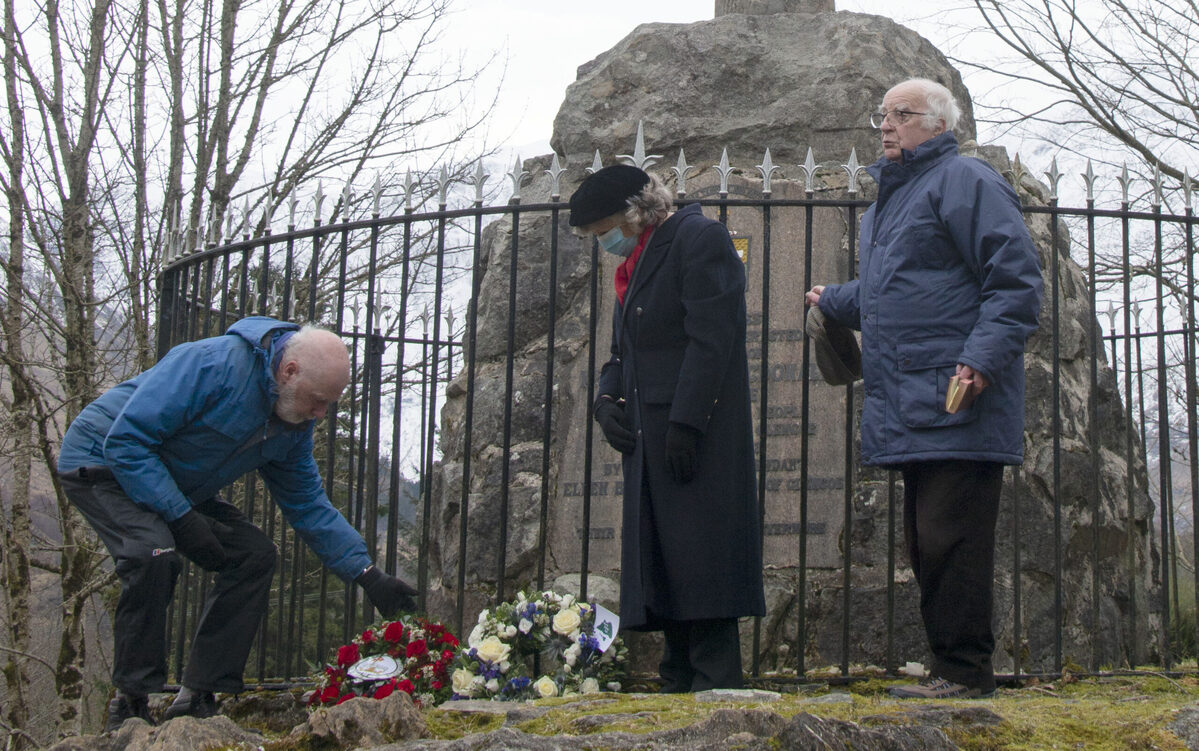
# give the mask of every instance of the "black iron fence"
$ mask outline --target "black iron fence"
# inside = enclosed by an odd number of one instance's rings
[[[606,275],[595,246],[567,234],[556,158],[544,202],[522,202],[520,168],[512,176],[515,197],[503,206],[484,206],[480,169],[473,205],[450,209],[450,179],[441,175],[435,211],[413,208],[414,184],[406,186],[403,213],[383,217],[376,188],[370,218],[352,219],[348,200],[340,222],[218,240],[198,232],[189,251],[181,235],[160,278],[159,353],[180,342],[217,334],[246,314],[317,322],[341,334],[351,349],[355,372],[338,409],[317,430],[319,459],[331,499],[364,536],[383,568],[420,582],[423,606],[461,632],[472,624],[478,606],[504,601],[519,586],[545,587],[556,577],[573,574],[584,598],[596,575],[614,573],[604,556],[620,535],[595,519],[619,499],[611,461],[585,414],[608,342]],[[1098,208],[1088,179],[1085,207],[1059,206],[1055,166],[1048,189],[1020,174],[1018,162],[1013,176],[1042,254],[1046,284],[1041,329],[1030,343],[1026,465],[1010,470],[1004,493],[996,610],[1004,672],[1056,674],[1072,664],[1097,672],[1147,664],[1170,670],[1194,655],[1199,447],[1195,372],[1194,217],[1186,185],[1183,213],[1165,211],[1159,184],[1146,211],[1123,199],[1116,208]],[[675,169],[680,204],[695,202],[730,227],[748,266],[759,494],[771,581],[770,614],[743,631],[754,674],[781,671],[805,675],[828,664],[845,675],[859,662],[892,669],[919,654],[921,642],[899,545],[896,477],[857,466],[854,388],[833,389],[813,379],[808,343],[795,334],[805,288],[853,275],[858,219],[869,201],[859,193],[857,162],[820,174],[809,162],[801,182],[781,183],[767,157],[754,180],[717,167],[686,191],[687,170]],[[291,532],[257,480],[248,476],[228,493],[279,544],[281,553],[271,602],[248,673],[260,680],[299,678],[374,617],[367,602],[327,573]],[[208,582],[193,568],[180,586],[171,617],[176,676]],[[532,474],[529,513],[518,513],[511,495],[520,469]],[[526,466],[514,458],[516,443],[537,448]]]

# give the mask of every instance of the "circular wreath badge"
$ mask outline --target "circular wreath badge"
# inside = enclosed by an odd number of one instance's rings
[[[533,596],[521,591],[515,600],[481,612],[465,646],[459,649],[451,675],[453,699],[480,698],[498,700],[515,700],[620,690],[627,660],[627,649],[619,637],[603,652],[595,633],[595,607],[588,603],[577,601],[573,595],[545,591]],[[534,676],[535,661],[540,672]]]
[[[327,665],[315,677],[316,687],[308,699],[309,708],[335,705],[359,696],[381,699],[398,690],[410,694],[417,706],[431,706],[451,698],[448,671],[456,656],[459,645],[458,639],[443,625],[415,617],[406,616],[364,631],[349,644],[337,648],[335,663]]]

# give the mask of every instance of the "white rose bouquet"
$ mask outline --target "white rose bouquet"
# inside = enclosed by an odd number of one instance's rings
[[[455,660],[451,680],[455,699],[484,698],[499,700],[516,700],[598,692],[601,686],[617,691],[624,676],[627,650],[619,638],[604,652],[600,651],[598,639],[594,636],[595,610],[591,604],[577,601],[573,595],[546,591],[532,595],[521,591],[515,600],[481,612],[477,622]],[[534,660],[539,664],[539,675],[533,676]]]

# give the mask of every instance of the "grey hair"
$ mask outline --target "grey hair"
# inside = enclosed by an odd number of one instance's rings
[[[628,199],[629,207],[626,211],[626,219],[631,223],[641,228],[660,224],[667,218],[673,206],[673,197],[670,191],[657,176],[649,172],[650,182],[635,196]]]
[[[935,129],[938,120],[943,121],[948,132],[955,129],[961,115],[961,110],[952,93],[947,87],[930,79],[914,78],[903,83],[916,86],[921,92],[925,100],[926,113],[923,118],[923,124],[925,128],[931,130]]]
[[[312,333],[317,332],[332,333],[327,329],[310,323],[304,324],[284,343],[281,354],[285,356],[289,352],[293,352],[298,345],[301,349],[304,342],[312,338]]]
[[[314,362],[323,363],[331,349],[321,349],[322,342],[330,348],[334,341],[344,344],[336,333],[326,328],[309,323],[302,325],[300,329],[285,342],[281,351],[281,363],[290,357],[297,360],[302,359],[316,358]]]

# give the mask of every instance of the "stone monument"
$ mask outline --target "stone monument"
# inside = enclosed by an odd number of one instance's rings
[[[644,24],[580,70],[555,120],[552,145],[567,167],[560,194],[568,197],[598,152],[606,165],[633,151],[639,124],[655,171],[680,188],[669,168],[685,149],[687,200],[715,196],[721,185],[715,166],[725,152],[734,168],[727,185],[729,196],[761,197],[765,149],[781,170],[770,182],[775,199],[805,198],[807,185],[802,168],[810,146],[820,167],[812,187],[817,197],[846,197],[850,152],[866,164],[878,157],[878,136],[866,120],[889,87],[910,76],[933,78],[951,88],[964,108],[958,140],[972,146],[975,131],[969,95],[950,63],[927,40],[883,17],[833,11],[828,0],[718,0],[715,19],[689,24]],[[468,621],[495,593],[500,529],[506,523],[505,592],[534,581],[544,555],[546,584],[577,590],[585,555],[589,595],[612,608],[618,604],[621,475],[618,455],[592,431],[590,486],[586,480],[590,390],[590,245],[569,234],[563,211],[552,257],[548,214],[521,216],[516,288],[509,287],[513,226],[506,218],[485,230],[479,295],[465,580]],[[809,284],[847,279],[854,265],[847,249],[861,212],[815,206],[809,239],[804,211],[775,209],[767,235],[762,208],[733,206],[726,220],[748,269],[749,338],[755,416],[765,422],[765,441],[757,446],[764,470],[764,539],[768,616],[762,621],[757,653],[764,670],[794,666],[801,563],[806,577],[804,662],[808,668],[841,662],[842,562],[851,557],[849,662],[880,664],[885,658],[888,495],[887,473],[858,469],[852,407],[860,407],[861,393],[826,386],[812,369],[805,417],[802,348],[803,292]],[[1118,664],[1131,645],[1149,643],[1159,627],[1146,606],[1155,585],[1149,522],[1152,517],[1142,460],[1125,467],[1123,416],[1112,372],[1104,368],[1099,387],[1101,446],[1088,446],[1087,309],[1082,273],[1066,256],[1064,236],[1054,242],[1044,214],[1029,220],[1047,277],[1054,249],[1060,254],[1063,417],[1062,495],[1067,572],[1080,580],[1066,595],[1063,635],[1068,658],[1086,664],[1093,648],[1104,664]],[[1029,344],[1026,466],[1005,484],[997,565],[997,669],[1047,669],[1053,646],[1053,603],[1051,345],[1048,294],[1040,331]],[[437,483],[432,552],[433,611],[448,617],[456,598],[464,446],[465,376],[458,377],[442,414],[443,456]],[[897,517],[895,659],[927,660],[914,583],[902,551],[902,522]],[[549,263],[557,261],[553,403],[546,540],[540,538]],[[603,258],[599,276],[595,368],[607,360],[614,264]],[[1090,629],[1089,539],[1096,524],[1106,544],[1100,565],[1100,624]],[[549,156],[527,160],[523,202],[550,201]],[[1023,625],[1014,627],[1013,508],[1019,504]],[[1103,454],[1099,521],[1091,518],[1089,457],[1095,449]],[[505,400],[508,309],[515,295],[512,400]],[[504,408],[511,409],[507,494],[501,494]],[[1022,201],[1044,203],[1044,190],[1034,180],[1016,175]],[[1011,168],[1002,150],[984,147],[977,152],[1001,169]],[[1129,520],[1123,493],[1130,470],[1136,490],[1133,519]],[[1139,604],[1137,624],[1128,625],[1129,593],[1135,589]],[[808,425],[806,484],[803,473],[803,425]],[[767,253],[770,261],[769,308],[764,307]],[[750,628],[742,627],[747,667],[750,663]],[[806,501],[806,536],[800,521],[800,501]],[[857,197],[871,199],[868,180]],[[1125,568],[1131,544],[1134,573]]]

